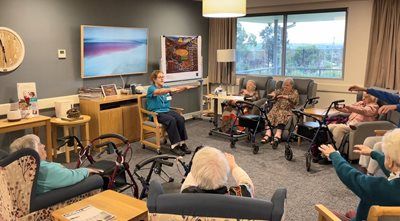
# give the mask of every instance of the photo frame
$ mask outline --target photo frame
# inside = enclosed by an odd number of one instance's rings
[[[118,95],[116,84],[109,84],[105,85],[101,85],[102,92],[104,97]]]

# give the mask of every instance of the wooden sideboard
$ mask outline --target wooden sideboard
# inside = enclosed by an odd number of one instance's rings
[[[90,126],[90,138],[93,139],[103,134],[111,133],[115,133],[123,135],[132,142],[140,140],[140,125],[139,118],[138,95],[117,95],[103,98],[91,99],[80,99],[80,109],[82,114],[88,115],[91,117]]]

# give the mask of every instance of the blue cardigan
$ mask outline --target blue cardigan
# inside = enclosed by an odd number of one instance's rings
[[[400,95],[384,91],[371,88],[367,88],[367,93],[376,97],[380,100],[381,100],[389,104],[393,105],[393,104],[397,105],[397,111],[400,112]]]
[[[400,206],[400,178],[389,180],[383,177],[375,177],[366,175],[354,168],[337,152],[334,152],[329,155],[337,174],[340,179],[350,190],[360,198],[360,201],[357,210],[356,218],[352,220],[359,221],[366,220],[368,215],[369,210],[372,205],[389,206]],[[384,156],[381,152],[373,151],[371,153],[371,158],[377,161],[384,173],[389,176],[391,172],[387,170],[384,165]]]

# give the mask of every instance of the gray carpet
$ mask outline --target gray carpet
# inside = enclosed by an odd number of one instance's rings
[[[189,120],[186,124],[189,138],[188,142],[188,146],[192,149],[200,145],[206,145],[215,147],[225,152],[232,153],[235,157],[237,162],[249,175],[252,179],[255,186],[256,198],[269,199],[277,188],[286,188],[288,192],[287,198],[286,215],[286,220],[293,221],[305,220],[303,221],[317,220],[317,215],[313,205],[320,203],[335,211],[342,212],[356,208],[358,201],[357,197],[343,185],[336,175],[334,170],[331,165],[324,165],[312,164],[310,173],[305,170],[305,159],[304,155],[307,149],[307,143],[303,143],[299,148],[295,142],[293,145],[294,157],[292,161],[287,161],[284,157],[284,146],[280,145],[277,150],[273,150],[270,145],[263,145],[257,155],[253,154],[249,144],[244,141],[239,141],[236,145],[236,149],[230,149],[228,140],[214,136],[209,136],[208,133],[212,126],[208,121],[194,120]],[[133,159],[130,163],[132,167],[141,160],[155,155],[155,152],[141,148],[140,144],[137,142],[133,144]],[[169,174],[174,177],[176,181],[180,181],[181,177],[176,167],[171,168],[165,167]],[[191,156],[185,156],[184,160],[188,162]],[[64,159],[60,155],[57,159]],[[154,176],[155,180],[160,178]],[[129,190],[125,193],[131,194]],[[143,174],[147,174],[146,170]]]

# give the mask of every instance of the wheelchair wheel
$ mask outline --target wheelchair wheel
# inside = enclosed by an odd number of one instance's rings
[[[285,147],[285,159],[289,161],[291,161],[293,157],[293,152],[290,146],[291,145],[286,144]]]
[[[259,151],[259,146],[254,144],[253,147],[253,154],[257,154]]]
[[[306,155],[306,169],[308,173],[310,170],[312,157],[310,152],[307,152]]]

